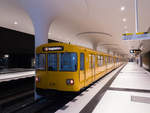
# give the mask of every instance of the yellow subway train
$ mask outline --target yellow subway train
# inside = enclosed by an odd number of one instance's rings
[[[122,59],[119,57],[113,56],[102,52],[94,51],[90,49],[83,47],[70,44],[60,43],[47,43],[49,44],[44,44],[36,48],[36,89],[37,93],[41,95],[45,93],[46,92],[60,91],[67,92],[78,92],[92,83],[102,77],[109,72],[118,67],[123,63]]]

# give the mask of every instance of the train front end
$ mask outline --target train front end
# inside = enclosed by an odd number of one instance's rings
[[[36,87],[37,93],[41,94],[47,92],[57,91],[70,92],[78,92],[80,89],[79,84],[79,80],[78,64],[78,57],[76,49],[68,47],[68,45],[57,43],[59,44],[55,44],[55,43],[53,44],[49,44],[43,45],[37,48],[36,53]]]

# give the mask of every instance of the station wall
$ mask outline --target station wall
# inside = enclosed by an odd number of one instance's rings
[[[144,64],[142,64],[145,69],[150,70],[150,52],[148,52],[143,55],[142,56],[142,63]]]
[[[15,68],[31,68],[33,66],[34,52],[34,35],[28,34],[22,32],[14,31],[16,30],[11,30],[6,28],[0,27],[0,67]],[[57,42],[53,40],[52,40],[48,40],[48,42]],[[6,54],[6,58],[5,56]]]

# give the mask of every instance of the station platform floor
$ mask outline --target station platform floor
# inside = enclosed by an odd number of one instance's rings
[[[25,78],[35,76],[35,70],[34,69],[30,69],[18,68],[14,68],[10,69],[1,69],[0,72],[0,82],[4,82],[14,80]]]
[[[0,74],[14,73],[19,72],[21,72],[32,71],[36,69],[28,68],[2,68],[4,69],[0,69]]]
[[[150,73],[144,69],[140,67],[135,63],[134,62],[130,62],[123,66],[122,66],[108,74],[107,76],[103,78],[80,95],[73,100],[73,101],[68,103],[63,107],[56,112],[57,113],[70,113],[68,112],[75,113],[150,113]],[[110,85],[107,83],[110,82]]]

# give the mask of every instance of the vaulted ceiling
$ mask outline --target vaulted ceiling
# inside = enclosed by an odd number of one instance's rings
[[[141,43],[143,47],[143,53],[150,50],[150,40],[139,41],[133,40],[135,41],[126,41],[122,40],[122,34],[127,32],[130,33],[135,33],[135,17],[134,0],[77,0],[70,1],[71,5],[66,4],[66,7],[71,7],[72,9],[57,15],[57,18],[53,22],[50,27],[49,34],[49,38],[52,39],[65,42],[69,42],[91,48],[96,47],[101,49],[98,50],[106,49],[124,55],[126,54],[130,56],[129,51],[131,49],[138,49]],[[27,33],[34,34],[34,30],[31,19],[27,12],[23,9],[17,0],[0,0],[0,26],[8,28]],[[150,2],[149,0],[138,0],[139,22],[139,32],[145,32],[149,29],[150,25],[150,13],[147,12],[150,10],[149,6]],[[51,10],[50,6],[47,10]],[[48,0],[43,0],[44,3]],[[123,19],[127,20],[124,23]],[[121,10],[122,7],[125,10]],[[61,0],[60,3],[64,1]]]

